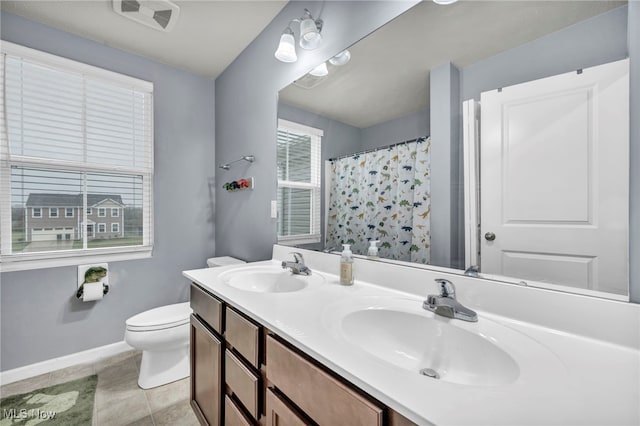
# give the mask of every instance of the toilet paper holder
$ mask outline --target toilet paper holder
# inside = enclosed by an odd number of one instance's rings
[[[76,297],[81,300],[82,300],[83,295],[84,291],[84,282],[78,289],[76,293]],[[108,285],[103,283],[103,295],[106,295],[109,291],[109,287]]]

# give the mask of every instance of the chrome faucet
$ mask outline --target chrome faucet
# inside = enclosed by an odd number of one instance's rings
[[[464,321],[475,322],[478,320],[476,312],[463,306],[463,305],[456,300],[455,287],[449,280],[439,278],[434,280],[439,284],[440,290],[440,295],[428,295],[426,300],[423,303],[423,309],[428,310],[442,316],[449,318],[459,319]]]
[[[291,252],[294,258],[294,262],[288,261],[282,261],[282,269],[290,268],[292,273],[298,275],[306,275],[308,276],[312,274],[312,272],[304,263],[304,259],[301,253],[297,252]]]

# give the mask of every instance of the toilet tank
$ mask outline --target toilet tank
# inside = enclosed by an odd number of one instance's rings
[[[233,265],[247,263],[244,261],[233,257],[227,256],[222,256],[220,257],[215,257],[207,259],[207,263],[208,267],[217,267]]]

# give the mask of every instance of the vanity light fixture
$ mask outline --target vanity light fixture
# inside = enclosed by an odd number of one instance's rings
[[[322,77],[328,75],[328,70],[326,62],[323,62],[317,66],[312,70],[308,73],[311,75],[318,77]]]
[[[287,27],[282,34],[280,40],[278,47],[275,53],[275,57],[282,62],[288,63],[292,63],[297,61],[297,57],[295,49],[295,43],[294,34],[291,28]]]
[[[431,0],[435,3],[441,5],[449,5],[454,3],[458,1],[459,0]]]
[[[322,19],[314,20],[309,10],[305,8],[305,14],[300,23],[300,39],[299,43],[301,48],[308,50],[314,50],[319,46],[322,40],[321,30],[323,23]]]
[[[289,24],[282,34],[275,54],[275,58],[283,62],[291,63],[297,61],[297,56],[295,52],[295,43],[294,32],[290,24],[294,22],[299,23],[300,36],[299,37],[299,43],[300,47],[306,50],[312,50],[317,48],[320,44],[322,40],[321,30],[324,22],[320,19],[314,19],[309,10],[305,8],[303,17],[292,19]]]
[[[335,66],[340,66],[344,65],[349,62],[351,58],[351,54],[348,50],[344,50],[333,57],[329,59],[330,64],[334,65]]]
[[[219,165],[219,169],[220,168],[224,170],[229,170],[231,165],[235,163],[243,160],[252,163],[255,161],[255,157],[252,155],[247,155],[228,163]]]

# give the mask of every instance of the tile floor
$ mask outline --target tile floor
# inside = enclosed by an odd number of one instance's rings
[[[140,351],[130,351],[93,363],[75,366],[45,374],[21,381],[0,386],[0,396],[2,397],[25,392],[95,374],[99,375],[94,405],[93,426],[124,426],[128,425],[145,426],[198,426],[199,424],[189,404],[189,378],[148,390],[144,390],[136,386],[141,356]],[[41,426],[47,426],[44,421]]]

